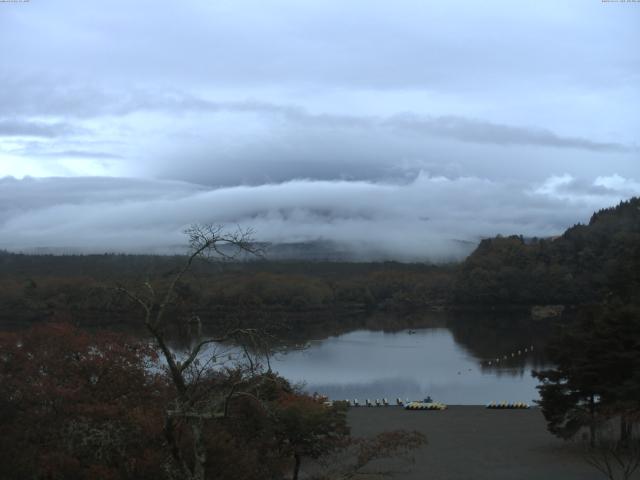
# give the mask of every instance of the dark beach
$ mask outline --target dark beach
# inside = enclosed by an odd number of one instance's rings
[[[400,479],[461,480],[538,480],[542,479],[575,480],[600,480],[606,477],[586,463],[576,446],[558,439],[547,432],[544,419],[538,407],[525,410],[489,410],[481,406],[451,406],[445,411],[408,411],[398,407],[365,407],[351,408],[348,415],[353,435],[365,436],[396,429],[416,430],[426,435],[428,444],[414,452],[415,464],[388,463],[374,466],[371,471],[397,466],[404,471],[392,477]],[[379,478],[373,474],[370,478]]]

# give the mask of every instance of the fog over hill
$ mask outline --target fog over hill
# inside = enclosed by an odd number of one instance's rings
[[[581,183],[568,175],[550,178],[540,184],[502,183],[470,177],[457,178],[433,177],[422,173],[409,182],[326,181],[296,180],[275,184],[214,188],[184,182],[101,177],[0,179],[0,247],[13,251],[67,253],[133,252],[138,253],[174,253],[183,251],[186,239],[182,232],[188,224],[211,222],[233,229],[238,225],[254,228],[256,241],[271,243],[270,254],[275,258],[345,259],[360,260],[420,260],[443,261],[459,259],[467,255],[481,238],[501,234],[518,234],[541,237],[555,235],[574,223],[587,221],[592,212],[640,192],[639,183],[616,176],[596,178],[591,184]]]

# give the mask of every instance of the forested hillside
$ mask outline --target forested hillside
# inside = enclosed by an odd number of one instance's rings
[[[483,240],[478,247],[462,264],[456,279],[453,299],[454,303],[473,304],[571,304],[594,303],[614,296],[625,302],[638,302],[640,293],[640,198],[633,198],[618,205],[594,213],[587,225],[574,225],[558,238],[526,240],[520,236],[499,237]]]

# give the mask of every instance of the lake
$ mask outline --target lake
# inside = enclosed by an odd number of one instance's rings
[[[397,398],[421,399],[429,395],[435,400],[450,404],[484,404],[494,401],[522,401],[530,403],[539,396],[536,389],[537,381],[531,375],[531,370],[543,368],[544,362],[539,353],[543,348],[532,344],[536,340],[525,332],[515,336],[507,333],[474,339],[473,332],[462,332],[447,328],[420,328],[393,332],[360,330],[309,342],[306,349],[286,350],[275,355],[271,362],[272,368],[291,381],[303,383],[306,392],[317,392],[335,400],[358,398],[362,404],[366,398],[373,399],[387,397],[391,402]],[[465,339],[468,345],[461,343],[461,338]]]
[[[539,397],[536,387],[539,383],[531,375],[532,370],[540,370],[550,366],[542,353],[551,329],[549,324],[533,321],[528,314],[500,311],[431,312],[413,316],[395,316],[380,314],[358,318],[325,318],[311,326],[309,321],[279,339],[270,359],[271,368],[293,383],[302,384],[304,391],[325,395],[334,400],[357,399],[363,404],[367,398],[372,400],[386,398],[394,404],[396,398],[416,400],[431,396],[434,400],[453,405],[475,405],[493,402],[525,402],[530,404]],[[217,366],[230,366],[244,358],[242,350],[232,345],[211,344],[203,353],[203,357],[215,356]],[[183,352],[191,340],[176,335],[171,342],[175,352]]]

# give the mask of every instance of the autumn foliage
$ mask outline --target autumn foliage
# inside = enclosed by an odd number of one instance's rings
[[[36,326],[24,331],[0,333],[0,479],[8,480],[132,480],[184,478],[171,448],[178,448],[188,468],[192,465],[195,445],[189,417],[170,419],[178,397],[168,372],[149,343],[114,333],[85,331],[64,322]],[[297,478],[298,472],[313,460],[344,451],[356,454],[357,461],[346,470],[354,472],[370,461],[402,450],[412,438],[401,432],[390,440],[382,437],[368,441],[352,439],[347,426],[345,404],[328,405],[322,399],[298,392],[284,379],[269,370],[248,372],[240,366],[202,372],[188,383],[189,399],[203,401],[204,396],[228,398],[226,408],[218,414],[202,418],[202,436],[207,454],[204,478],[251,480]]]
[[[94,480],[158,478],[164,462],[161,445],[162,409],[165,402],[166,383],[148,368],[155,355],[154,351],[121,335],[110,333],[91,334],[67,324],[53,324],[34,328],[22,333],[3,333],[0,337],[0,466],[3,478],[28,479],[32,478]]]

